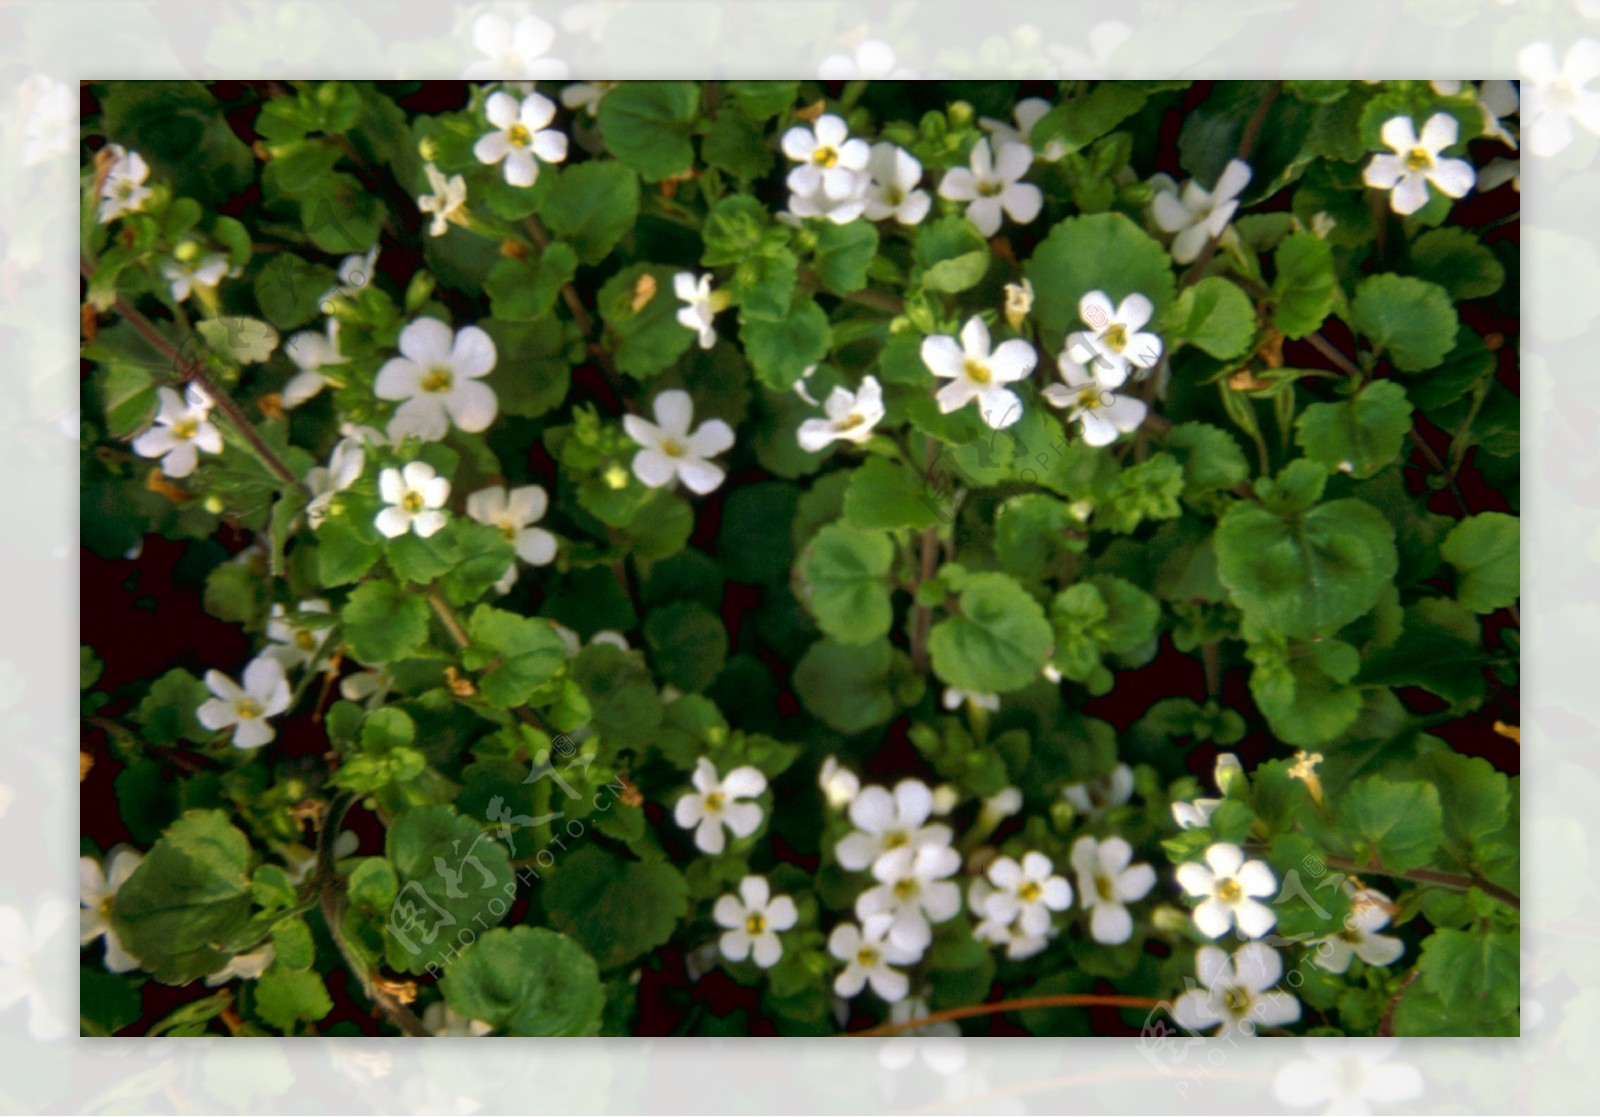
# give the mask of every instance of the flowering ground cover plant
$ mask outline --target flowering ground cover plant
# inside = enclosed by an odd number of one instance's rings
[[[1142,1034],[1177,1059],[1188,1036],[1257,1034],[1513,1034],[1518,1030],[1518,469],[1516,192],[1489,164],[1516,159],[1515,89],[1497,82],[484,83],[89,83],[82,176],[84,648],[82,1028],[86,1034]]]

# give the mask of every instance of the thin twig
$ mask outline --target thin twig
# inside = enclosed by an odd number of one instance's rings
[[[1055,995],[1028,997],[948,1009],[919,1018],[897,1023],[887,1023],[863,1030],[844,1034],[847,1038],[887,1036],[948,1021],[1013,1012],[1062,1007],[1103,1007],[1156,1009],[1168,1003],[1155,998],[1119,995],[1083,994],[1060,994]]]
[[[1465,890],[1477,888],[1492,898],[1514,910],[1520,911],[1520,898],[1515,894],[1476,875],[1455,874],[1423,869],[1397,870],[1378,865],[1364,864],[1349,858],[1339,857],[1325,857],[1325,865],[1359,874],[1371,874]]]
[[[1314,331],[1304,339],[1333,364],[1348,375],[1360,378],[1364,375],[1360,368],[1318,331]]]

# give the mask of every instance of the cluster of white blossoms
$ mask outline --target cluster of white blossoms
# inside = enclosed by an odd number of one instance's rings
[[[131,152],[116,144],[107,144],[100,158],[109,160],[101,182],[97,218],[99,224],[106,224],[122,216],[141,211],[153,192],[146,184],[150,171],[148,165],[137,152]]]
[[[161,459],[161,470],[167,477],[180,478],[189,476],[198,467],[199,453],[220,454],[224,448],[221,432],[209,419],[214,402],[199,384],[190,384],[181,398],[174,389],[164,386],[158,389],[159,407],[152,426],[132,440],[132,448],[141,456]]]
[[[1052,861],[1042,853],[1030,850],[1020,861],[1002,856],[990,863],[983,876],[971,881],[968,892],[968,903],[973,912],[982,916],[973,933],[980,941],[1004,946],[1009,959],[1020,961],[1043,951],[1054,934],[1053,915],[1071,907],[1074,892],[1065,877],[1055,873]]]

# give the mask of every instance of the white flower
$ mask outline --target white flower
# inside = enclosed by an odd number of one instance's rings
[[[876,994],[888,1003],[897,1002],[907,994],[909,983],[905,975],[891,966],[914,963],[920,956],[920,951],[911,951],[898,946],[887,937],[892,917],[884,915],[867,919],[860,928],[855,923],[841,923],[833,929],[828,941],[829,953],[848,964],[835,979],[833,989],[840,997],[856,997],[869,982]]]
[[[274,947],[269,942],[256,951],[238,954],[232,957],[224,968],[206,977],[205,984],[209,987],[217,987],[234,980],[258,980],[272,962],[275,955]]]
[[[376,709],[382,705],[391,687],[391,681],[387,672],[381,667],[369,667],[343,678],[339,685],[341,697],[351,702],[364,703],[369,710]]]
[[[887,934],[888,940],[896,946],[920,955],[931,942],[931,924],[945,921],[959,913],[961,899],[959,886],[946,878],[955,874],[961,866],[961,856],[947,844],[902,845],[876,858],[871,873],[879,883],[859,896],[855,905],[856,916],[865,923],[878,916],[887,915],[891,920]]]
[[[1600,91],[1589,87],[1600,74],[1600,42],[1585,37],[1572,44],[1558,65],[1553,45],[1546,43],[1534,43],[1522,48],[1517,55],[1518,68],[1523,78],[1523,140],[1536,156],[1553,156],[1571,144],[1573,119],[1593,134],[1600,135]]]
[[[1020,330],[1023,322],[1031,310],[1034,302],[1034,290],[1030,280],[1024,278],[1020,284],[1004,284],[1004,314],[1008,324],[1015,330]]]
[[[216,669],[206,671],[205,681],[214,697],[201,704],[196,713],[201,725],[216,732],[234,726],[232,743],[236,748],[249,749],[261,747],[275,738],[275,731],[266,719],[286,712],[291,702],[291,694],[283,664],[268,653],[253,658],[244,670],[242,687]]]
[[[305,482],[312,495],[306,509],[308,521],[314,530],[326,519],[336,494],[351,487],[364,471],[365,451],[359,438],[344,438],[336,445],[327,467],[317,466],[308,471]]]
[[[1520,158],[1499,158],[1493,160],[1480,171],[1478,177],[1478,188],[1481,193],[1486,193],[1508,182],[1512,184],[1514,190],[1520,191]]]
[[[1120,434],[1135,431],[1147,416],[1147,405],[1136,397],[1116,394],[1091,372],[1075,361],[1064,351],[1058,359],[1058,367],[1063,384],[1049,386],[1041,393],[1046,402],[1055,407],[1068,409],[1068,420],[1081,422],[1084,442],[1091,446],[1106,446],[1116,441]]]
[[[711,349],[718,338],[714,324],[714,316],[730,304],[730,296],[726,291],[712,291],[713,277],[708,273],[696,278],[692,272],[677,272],[674,278],[675,297],[686,304],[677,311],[676,320],[686,328],[697,333],[700,349]]]
[[[1312,942],[1315,947],[1313,958],[1323,968],[1339,975],[1347,972],[1352,956],[1371,966],[1390,966],[1404,954],[1404,944],[1398,937],[1375,933],[1388,924],[1393,904],[1387,896],[1372,890],[1351,890],[1351,910],[1341,931]]]
[[[1038,216],[1042,207],[1042,194],[1037,186],[1019,181],[1032,165],[1033,153],[1030,147],[1016,143],[1000,144],[997,156],[991,152],[990,139],[984,138],[975,144],[970,154],[970,168],[954,167],[947,170],[938,188],[939,195],[949,200],[967,202],[966,216],[984,237],[990,237],[997,233],[1002,223],[1002,212],[1021,224],[1027,224]]]
[[[1281,1103],[1299,1108],[1322,1106],[1326,1114],[1369,1114],[1373,1103],[1391,1107],[1420,1097],[1424,1087],[1423,1075],[1412,1065],[1388,1061],[1401,1044],[1398,1039],[1366,1039],[1355,1045],[1341,1038],[1316,1037],[1302,1039],[1307,1058],[1282,1065],[1274,1078],[1274,1093]]]
[[[1494,137],[1513,149],[1519,148],[1517,138],[1505,128],[1500,118],[1516,114],[1520,104],[1520,98],[1516,86],[1509,81],[1500,78],[1482,82],[1478,94],[1478,103],[1484,118],[1483,134]]]
[[[1404,216],[1414,213],[1427,203],[1429,182],[1449,197],[1460,198],[1467,194],[1475,184],[1475,174],[1470,163],[1459,159],[1439,157],[1439,153],[1457,141],[1458,125],[1454,117],[1444,113],[1435,113],[1427,120],[1419,137],[1409,116],[1393,117],[1382,126],[1382,140],[1395,152],[1374,155],[1364,171],[1364,180],[1370,187],[1392,190],[1390,204],[1393,211]]]
[[[749,957],[762,969],[770,968],[781,958],[782,948],[778,933],[792,928],[799,917],[791,896],[771,896],[769,884],[763,876],[749,875],[741,881],[737,895],[727,894],[718,898],[713,909],[713,917],[718,925],[727,929],[720,938],[721,952],[731,961],[742,961]]]
[[[1142,294],[1132,293],[1114,306],[1104,291],[1094,290],[1083,295],[1079,304],[1080,319],[1090,328],[1086,331],[1074,331],[1067,336],[1064,352],[1080,365],[1093,365],[1096,378],[1109,389],[1119,387],[1135,369],[1148,370],[1160,360],[1164,345],[1157,334],[1142,331],[1153,314],[1153,303]]]
[[[978,826],[992,828],[1020,811],[1024,802],[1021,790],[1014,786],[1008,786],[1000,791],[982,800],[979,816]]]
[[[420,537],[429,537],[445,526],[447,515],[441,511],[450,493],[450,481],[437,475],[433,467],[425,462],[413,461],[400,469],[386,468],[379,475],[379,493],[386,505],[377,515],[374,526],[387,538],[395,538],[412,531]]]
[[[835,757],[829,754],[824,760],[819,772],[818,783],[829,806],[834,809],[841,809],[848,806],[858,794],[860,787],[859,777],[852,771],[839,765]]]
[[[951,783],[941,783],[932,789],[931,796],[932,804],[931,811],[932,815],[939,817],[947,816],[961,801],[960,791]]]
[[[497,484],[469,495],[466,505],[467,515],[477,522],[499,528],[512,545],[517,557],[532,566],[546,565],[553,561],[557,552],[557,538],[545,529],[532,526],[544,516],[548,506],[548,496],[540,485],[528,485],[509,490]],[[508,571],[508,578],[515,579],[515,564]]]
[[[724,827],[738,838],[749,837],[760,826],[764,812],[758,804],[744,801],[760,795],[767,787],[766,777],[753,766],[739,766],[720,779],[713,764],[707,758],[700,758],[691,779],[696,790],[681,797],[674,807],[674,820],[684,829],[695,828],[695,844],[703,852],[715,855],[721,853],[725,847]]]
[[[563,644],[566,658],[571,659],[577,656],[585,645],[577,632],[551,620],[552,627]],[[588,645],[609,644],[627,652],[630,646],[626,637],[616,630],[604,629],[596,632],[589,638]]]
[[[1176,823],[1180,830],[1203,828],[1208,826],[1211,815],[1222,802],[1222,798],[1199,798],[1192,802],[1176,801],[1170,805]]]
[[[492,1026],[485,1022],[468,1018],[450,1009],[444,1000],[440,1000],[429,1005],[423,1014],[422,1020],[429,1033],[436,1037],[482,1037],[493,1031]]]
[[[1119,763],[1109,774],[1089,781],[1064,787],[1061,794],[1079,813],[1090,817],[1094,817],[1130,801],[1133,790],[1133,773],[1128,765]]]
[[[932,793],[926,784],[914,779],[904,779],[897,784],[892,793],[885,788],[874,786],[862,789],[850,805],[849,816],[855,829],[838,842],[835,853],[841,867],[854,871],[868,868],[889,852],[907,845],[950,846],[953,835],[949,828],[940,824],[924,825],[932,811]]]
[[[397,340],[401,356],[387,360],[376,377],[373,390],[379,399],[403,401],[388,425],[389,436],[396,441],[413,434],[426,441],[442,440],[452,423],[460,430],[473,433],[485,431],[497,415],[497,400],[493,389],[479,381],[496,366],[496,350],[490,335],[474,325],[455,332],[438,319],[422,317],[406,326]]]
[[[105,150],[111,152],[114,158],[102,181],[97,221],[103,225],[124,215],[141,211],[153,192],[145,183],[149,175],[149,167],[137,152],[128,152],[119,145],[109,144]]]
[[[918,188],[922,175],[921,163],[908,152],[887,141],[873,145],[866,169],[871,183],[867,186],[864,214],[870,221],[880,221],[893,218],[902,225],[915,226],[926,216],[932,204],[928,193]]]
[[[185,301],[197,288],[214,289],[229,272],[228,258],[220,253],[198,254],[193,260],[170,259],[162,262],[161,267],[164,278],[168,281],[172,298],[178,302]]]
[[[1197,953],[1196,968],[1201,987],[1182,993],[1172,1009],[1173,1020],[1190,1031],[1217,1026],[1216,1036],[1240,1033],[1252,1036],[1259,1027],[1280,1027],[1300,1019],[1300,1004],[1294,996],[1284,991],[1269,991],[1282,975],[1282,959],[1276,951],[1264,943],[1254,942],[1244,945],[1231,959],[1221,948],[1203,945]]]
[[[523,15],[513,24],[501,15],[490,12],[481,15],[475,20],[472,29],[473,46],[485,57],[470,64],[461,75],[468,80],[532,80],[565,78],[568,71],[566,63],[558,59],[545,57],[554,41],[555,33],[550,24],[533,14]]]
[[[285,345],[285,350],[294,363],[301,371],[291,378],[282,390],[280,398],[283,407],[291,409],[311,399],[331,382],[320,370],[327,366],[347,363],[349,358],[341,354],[339,346],[340,321],[335,318],[328,318],[324,334],[314,331],[301,331],[291,336]]]
[[[542,94],[532,93],[520,103],[509,93],[497,92],[489,96],[485,106],[486,116],[496,130],[482,136],[474,145],[474,154],[482,164],[503,163],[506,181],[513,186],[532,187],[537,179],[540,163],[561,163],[567,156],[567,136],[559,131],[548,127],[555,115],[556,105]]]
[[[1199,257],[1208,241],[1223,234],[1239,205],[1238,196],[1251,179],[1252,171],[1249,165],[1237,159],[1228,162],[1211,191],[1207,191],[1192,179],[1184,183],[1181,190],[1158,190],[1151,200],[1152,214],[1157,225],[1165,232],[1176,234],[1170,250],[1174,261],[1180,264],[1192,263]]]
[[[827,418],[807,419],[800,424],[797,434],[798,444],[808,452],[818,452],[837,440],[860,444],[870,439],[876,425],[883,419],[885,412],[881,386],[874,376],[867,375],[856,394],[841,386],[834,387],[823,406]]]
[[[952,686],[947,686],[940,697],[945,710],[954,711],[965,705],[992,712],[997,712],[1002,704],[999,694],[963,690]]]
[[[1230,843],[1216,843],[1207,848],[1205,855],[1206,865],[1190,862],[1179,865],[1175,874],[1178,884],[1190,895],[1204,897],[1193,911],[1194,924],[1207,937],[1216,939],[1236,925],[1241,938],[1259,938],[1274,926],[1277,917],[1270,907],[1254,898],[1272,896],[1277,889],[1276,879],[1268,865],[1259,859],[1246,861],[1240,847]]]
[[[1023,960],[1041,953],[1049,944],[1050,934],[1030,934],[1015,917],[1015,912],[1002,906],[1001,910],[1010,912],[1012,918],[1004,918],[989,909],[988,905],[997,892],[986,878],[978,877],[971,882],[968,892],[968,905],[971,910],[984,916],[973,928],[973,934],[978,941],[1005,948],[1007,958],[1014,961]]]
[[[147,458],[162,458],[161,469],[167,476],[178,478],[189,476],[197,466],[199,451],[216,454],[224,449],[221,433],[208,417],[213,403],[204,390],[192,383],[182,397],[169,387],[158,388],[159,408],[152,426],[132,441],[134,451]]]
[[[1095,25],[1087,33],[1088,53],[1076,48],[1054,43],[1049,44],[1047,48],[1062,76],[1077,79],[1100,79],[1108,76],[1110,68],[1108,63],[1120,46],[1132,36],[1134,28],[1120,21],[1104,21]]]
[[[573,112],[582,111],[591,117],[596,116],[601,102],[606,95],[620,83],[614,81],[575,82],[563,87],[560,96],[562,105]]]
[[[641,447],[632,462],[633,474],[650,488],[660,488],[679,480],[695,494],[704,495],[715,490],[726,477],[723,469],[707,459],[731,448],[735,442],[733,430],[721,419],[709,419],[690,433],[693,416],[693,403],[688,393],[677,388],[659,393],[653,402],[654,424],[636,415],[624,415],[623,425],[630,438]]]
[[[966,1054],[959,1040],[961,1028],[953,1021],[945,1020],[897,1031],[878,1048],[879,1065],[892,1072],[903,1070],[919,1057],[926,1066],[942,1077],[954,1074],[966,1066]],[[928,1017],[932,1011],[926,996],[912,996],[890,1005],[889,1024],[901,1025]]]
[[[310,667],[320,671],[328,665],[328,659],[322,654],[330,629],[326,626],[315,628],[294,623],[288,618],[287,611],[282,603],[274,603],[267,626],[267,638],[277,646],[268,648],[267,654],[274,655],[286,670],[302,667]],[[330,612],[329,603],[323,599],[311,599],[300,602],[296,612],[326,614]]]
[[[786,180],[792,195],[790,209],[798,216],[825,216],[842,225],[861,216],[866,206],[865,189],[868,181],[865,173],[870,156],[870,148],[865,140],[849,138],[848,127],[843,119],[833,114],[823,114],[812,126],[798,125],[787,130],[782,139],[782,148],[786,156],[799,164],[790,171]]]
[[[974,316],[962,328],[959,345],[955,339],[944,335],[926,336],[921,345],[921,359],[936,377],[952,380],[935,394],[939,410],[946,414],[957,411],[976,398],[984,422],[995,430],[1007,428],[1021,419],[1021,403],[1016,394],[1002,385],[1024,379],[1034,370],[1037,357],[1031,344],[1021,339],[1006,340],[991,352],[990,333],[981,318]]]
[[[77,142],[79,109],[76,91],[42,73],[28,75],[18,86],[18,104],[26,112],[21,149],[21,166],[26,167],[35,166],[52,158],[65,155],[75,147]]]
[[[69,910],[58,896],[46,896],[36,908],[31,928],[20,911],[11,907],[0,908],[0,1011],[26,999],[29,1011],[29,1031],[33,1038],[43,1041],[57,1039],[67,1034],[67,1026],[51,1003],[52,989],[40,964],[56,953],[54,939],[67,921]]]
[[[1114,944],[1126,943],[1132,935],[1132,920],[1125,905],[1144,898],[1156,882],[1155,870],[1148,864],[1131,865],[1132,847],[1124,840],[1117,836],[1099,842],[1085,835],[1075,842],[1070,855],[1078,880],[1078,890],[1083,906],[1091,912],[1090,933],[1095,942]]]
[[[140,962],[123,947],[112,925],[110,915],[116,893],[142,862],[144,854],[125,843],[114,848],[107,855],[104,870],[98,860],[89,856],[80,856],[80,944],[86,946],[103,936],[105,940],[105,967],[112,973],[123,973],[139,968]]]
[[[909,68],[896,66],[896,56],[892,46],[882,40],[866,39],[856,46],[852,55],[837,52],[824,57],[819,64],[818,77],[828,81],[838,81],[858,79],[879,80],[903,80],[916,77],[915,72]]]
[[[1073,893],[1068,880],[1054,872],[1053,863],[1042,853],[1030,850],[1020,862],[1008,857],[999,857],[989,865],[985,875],[995,890],[984,901],[983,911],[990,917],[1004,924],[1018,923],[1024,933],[1031,936],[1043,936],[1051,929],[1051,913],[1065,910],[1071,905]]]
[[[431,161],[424,166],[432,193],[420,196],[417,200],[418,211],[433,214],[430,232],[435,237],[442,236],[447,230],[450,223],[465,225],[467,220],[465,210],[467,191],[464,177],[459,174],[446,178]]]
[[[1018,143],[1031,147],[1030,135],[1034,127],[1051,109],[1050,103],[1042,98],[1033,97],[1021,100],[1013,108],[1014,127],[1002,121],[986,118],[980,119],[980,126],[991,134],[996,144]],[[1055,163],[1066,154],[1065,145],[1058,137],[1050,141],[1038,158],[1045,162]]]

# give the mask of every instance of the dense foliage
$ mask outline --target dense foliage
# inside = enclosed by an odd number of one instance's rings
[[[85,743],[83,1030],[298,1035],[369,1027],[420,1034],[822,1033],[876,1026],[983,1034],[1017,997],[1054,998],[1005,1018],[1034,1033],[1087,1033],[1096,1005],[1143,1031],[1508,1034],[1518,1030],[1517,779],[1452,745],[1463,725],[1517,721],[1518,436],[1515,227],[1483,207],[1516,143],[1515,92],[1504,82],[670,83],[420,87],[343,83],[91,83],[83,159],[83,544],[100,556],[135,558],[150,535],[186,542],[177,576],[202,582],[205,611],[245,633],[253,654],[213,663],[195,647],[153,679],[99,684],[139,633],[97,634],[82,648]]]

